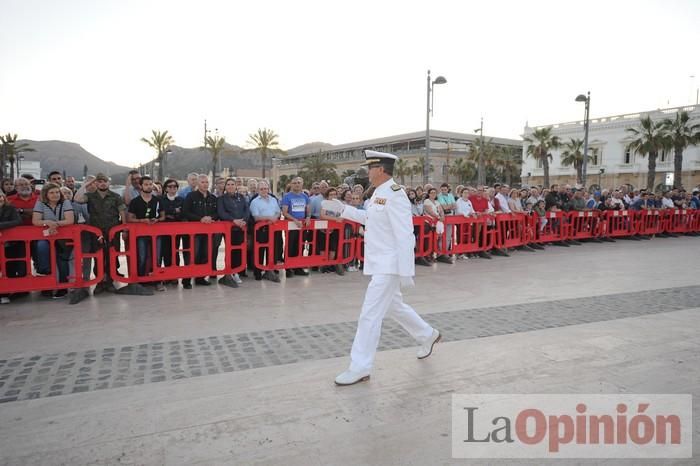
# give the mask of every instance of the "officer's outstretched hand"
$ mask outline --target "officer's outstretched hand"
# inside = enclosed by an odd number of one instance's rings
[[[327,212],[328,214],[333,215],[340,217],[346,205],[336,199],[337,200],[323,200],[321,204],[321,209]]]
[[[400,276],[400,285],[402,289],[415,287],[415,284],[413,278],[414,277],[406,276]]]

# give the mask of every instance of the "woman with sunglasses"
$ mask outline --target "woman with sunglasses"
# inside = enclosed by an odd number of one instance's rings
[[[167,179],[163,185],[164,194],[160,198],[160,207],[165,213],[165,222],[179,222],[184,220],[183,215],[183,210],[184,198],[178,195],[179,183],[173,179]],[[163,266],[167,267],[172,265],[173,253],[173,248],[172,237],[165,236],[161,238],[161,255],[160,262]],[[179,235],[175,237],[175,245],[180,244],[183,249],[189,249],[189,237],[185,235]],[[175,261],[178,266],[181,262],[179,254],[175,254]],[[177,284],[177,280],[172,280],[165,283],[168,284]]]

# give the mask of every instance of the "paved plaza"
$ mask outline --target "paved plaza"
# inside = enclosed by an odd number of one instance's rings
[[[694,407],[694,458],[681,460],[460,460],[451,458],[451,394],[490,393],[700,393],[700,238],[684,237],[548,248],[539,252],[514,252],[510,258],[474,259],[417,270],[416,287],[405,293],[407,301],[445,336],[429,359],[417,361],[413,340],[391,321],[385,322],[372,380],[352,387],[334,387],[333,378],[347,367],[349,350],[368,278],[358,273],[297,276],[278,284],[248,280],[238,289],[219,287],[171,288],[152,297],[103,295],[69,307],[66,302],[27,298],[0,308],[0,464],[17,465],[142,464],[427,465],[450,464],[700,464],[698,407]]]

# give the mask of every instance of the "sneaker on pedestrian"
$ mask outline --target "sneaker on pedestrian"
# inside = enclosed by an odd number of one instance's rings
[[[348,272],[357,272],[358,270],[354,265],[350,265],[347,269]]]
[[[73,305],[80,302],[89,296],[88,288],[80,288],[73,290],[69,293],[69,304]]]
[[[11,302],[9,297],[5,296],[1,297],[0,298],[0,304],[9,304]]]
[[[240,274],[233,274],[233,280],[238,284],[242,284],[243,282],[239,275]],[[246,276],[247,278],[247,275],[243,275]]]
[[[217,283],[233,288],[238,288],[238,281],[237,283],[232,275],[225,275],[219,279]]]
[[[453,263],[450,257],[445,255],[440,255],[436,260],[439,262],[448,264],[452,264]]]
[[[66,297],[68,293],[68,290],[64,289],[59,289],[58,291],[57,289],[53,295],[53,299],[60,299]]]
[[[163,282],[157,282],[154,287],[156,291],[165,291],[166,289],[166,288]]]
[[[271,271],[267,271],[263,274],[262,278],[277,283],[281,282],[280,281],[279,276],[273,272]]]

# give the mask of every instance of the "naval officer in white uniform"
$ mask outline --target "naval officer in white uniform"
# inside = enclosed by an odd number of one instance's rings
[[[364,274],[372,277],[366,293],[351,351],[350,368],[336,377],[335,383],[339,385],[351,385],[369,379],[380,337],[382,322],[386,314],[398,322],[420,345],[417,356],[420,360],[428,357],[441,337],[440,333],[424,321],[413,308],[403,302],[401,288],[412,287],[415,273],[414,256],[414,239],[411,206],[406,193],[393,179],[393,166],[397,159],[396,155],[366,150],[365,154],[366,160],[364,164],[368,169],[370,183],[376,188],[365,211],[349,206],[344,206],[341,217],[365,225]]]

